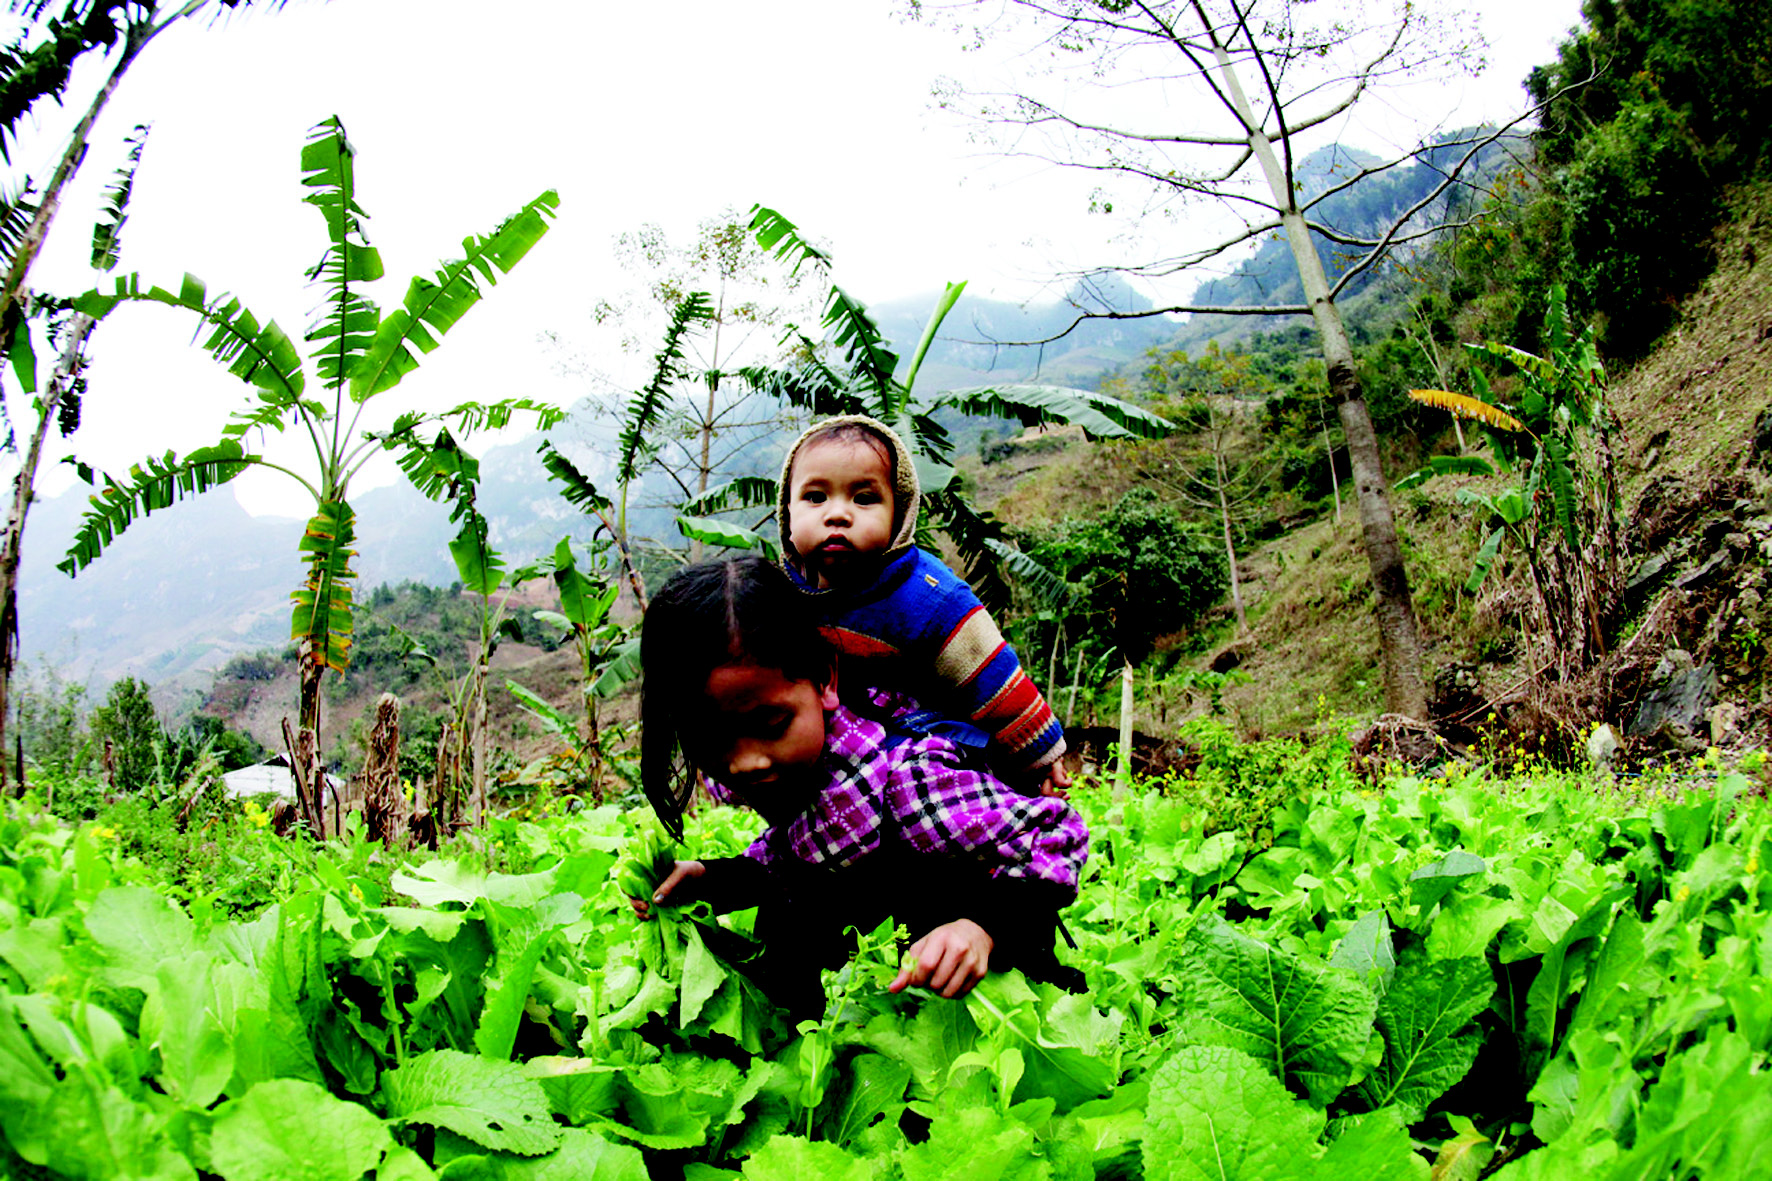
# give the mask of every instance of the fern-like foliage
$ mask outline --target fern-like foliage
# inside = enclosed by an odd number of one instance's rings
[[[1027,427],[1063,424],[1080,425],[1089,438],[1161,438],[1174,431],[1174,425],[1158,415],[1108,395],[1064,387],[1030,384],[1008,384],[1000,386],[968,388],[944,393],[938,403],[966,414],[1012,419]]]
[[[406,444],[389,443],[390,447],[399,450],[395,460],[412,485],[423,495],[435,502],[452,502],[451,520],[460,519],[472,501],[460,498],[461,491],[477,484],[479,477],[479,461],[461,449],[450,432],[445,429],[439,431],[433,442],[426,443],[410,432],[400,436]]]
[[[1426,465],[1398,480],[1395,485],[1397,490],[1404,490],[1415,487],[1436,476],[1452,474],[1483,476],[1495,474],[1496,468],[1489,460],[1479,456],[1432,456]]]
[[[786,405],[806,410],[816,417],[869,413],[872,407],[861,395],[849,388],[844,378],[815,354],[816,345],[800,336],[807,359],[796,369],[783,369],[761,366],[740,367],[734,374],[756,391],[775,398]]]
[[[916,377],[927,355],[935,340],[940,327],[964,291],[966,282],[947,282],[943,293],[925,326],[924,332],[912,354],[909,366],[902,386],[907,392],[915,388]]]
[[[125,140],[128,149],[125,164],[117,170],[103,194],[100,220],[94,224],[90,265],[96,270],[108,272],[119,262],[121,231],[127,219],[127,211],[137,170],[151,129],[150,125],[139,123]]]
[[[775,539],[761,532],[730,522],[704,516],[680,515],[675,519],[679,532],[688,539],[722,548],[745,550],[759,550],[767,557],[773,560],[779,558],[779,546]]]
[[[849,296],[842,288],[833,285],[824,315],[827,339],[840,350],[849,370],[848,385],[863,388],[871,393],[876,403],[876,415],[889,422],[897,417],[903,400],[901,387],[897,386],[893,377],[899,357],[889,347],[875,320],[860,301]]]
[[[282,430],[284,413],[300,401],[305,384],[301,355],[288,335],[273,320],[263,324],[235,298],[222,294],[211,299],[202,280],[187,274],[177,293],[155,286],[144,288],[138,275],[119,276],[111,292],[91,291],[75,300],[75,309],[100,320],[122,302],[152,302],[187,310],[199,316],[213,330],[200,344],[233,375],[258,388],[260,404],[236,414],[224,433],[237,438],[255,426]],[[324,408],[311,404],[316,412],[324,415]]]
[[[482,298],[481,280],[489,287],[518,263],[548,230],[548,221],[558,213],[558,192],[549,189],[501,224],[489,235],[464,239],[464,258],[443,264],[432,279],[416,276],[410,283],[401,307],[393,310],[377,328],[372,342],[351,370],[351,396],[358,401],[392,387],[419,364],[412,347],[427,353],[437,348],[439,338]]]
[[[125,482],[100,474],[84,464],[74,464],[82,478],[89,484],[103,482],[103,487],[89,498],[90,506],[63,561],[56,567],[72,576],[96,559],[137,519],[228,482],[257,461],[257,457],[247,454],[237,440],[225,439],[215,445],[193,451],[181,460],[171,451],[160,459],[150,458],[132,467]]]
[[[476,594],[488,596],[497,591],[505,576],[505,563],[502,555],[489,545],[489,523],[480,513],[470,510],[464,514],[460,531],[449,543],[449,549],[465,588]]]
[[[672,386],[688,377],[685,361],[684,341],[696,325],[710,321],[714,315],[714,304],[707,292],[690,292],[673,309],[662,347],[655,358],[651,379],[630,400],[618,440],[617,480],[625,486],[637,478],[652,450],[649,434],[667,412]]]
[[[353,284],[377,281],[385,271],[378,251],[369,244],[362,224],[366,215],[355,200],[354,150],[340,121],[335,115],[312,128],[301,154],[302,182],[310,191],[302,200],[321,211],[326,224],[328,247],[308,277],[328,290],[321,316],[309,327],[305,338],[314,344],[317,374],[323,386],[333,390],[346,383],[356,359],[368,349],[381,323],[377,306],[353,288]]]
[[[9,265],[38,209],[32,198],[32,183],[27,176],[15,191],[8,193],[0,193],[0,258],[4,258]]]
[[[379,440],[385,449],[396,450],[420,443],[417,433],[419,427],[435,422],[453,423],[457,431],[464,436],[478,431],[501,429],[509,424],[520,411],[535,414],[538,429],[546,431],[564,420],[566,413],[553,404],[527,398],[514,398],[492,403],[467,402],[440,412],[409,411],[400,415],[387,432],[365,432],[365,438]]]
[[[1580,549],[1581,543],[1576,524],[1577,501],[1575,459],[1569,440],[1559,432],[1545,437],[1543,449],[1545,482],[1551,494],[1554,517],[1565,541],[1572,551]]]
[[[317,513],[310,519],[299,546],[309,571],[306,582],[292,594],[291,639],[305,642],[306,660],[337,671],[348,670],[354,631],[351,582],[356,576],[349,563],[357,552],[350,547],[354,539],[354,513],[343,500],[319,503]]]
[[[613,508],[610,499],[599,491],[589,477],[585,476],[567,457],[545,440],[537,449],[550,479],[560,485],[560,495],[570,504],[587,513],[607,514]]]
[[[796,225],[777,211],[755,204],[751,211],[750,228],[759,244],[765,251],[771,251],[790,265],[791,273],[797,275],[801,267],[807,263],[828,271],[831,263],[830,255],[807,241],[800,233]]]
[[[779,484],[774,478],[760,476],[740,476],[709,489],[704,493],[683,503],[681,512],[696,516],[710,516],[725,512],[749,509],[776,507],[779,499]]]
[[[11,164],[9,141],[15,140],[19,122],[40,102],[47,99],[61,100],[75,61],[90,49],[113,47],[125,31],[130,6],[118,0],[89,0],[67,4],[60,15],[44,21],[44,14],[55,5],[49,0],[27,0],[10,5],[11,11],[23,15],[29,26],[42,26],[38,39],[28,26],[16,41],[0,50],[0,158]]]
[[[1058,574],[1029,555],[1013,548],[997,538],[986,538],[985,545],[997,558],[1005,572],[1026,588],[1041,605],[1053,610],[1062,610],[1070,598],[1070,587]]]
[[[990,611],[1001,611],[1010,604],[1011,590],[1003,574],[996,547],[1006,545],[1001,524],[992,517],[977,510],[963,497],[947,488],[925,492],[923,502],[926,509],[928,526],[938,529],[948,537],[959,557],[962,571],[980,600]]]

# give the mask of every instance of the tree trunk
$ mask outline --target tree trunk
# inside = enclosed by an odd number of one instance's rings
[[[1410,589],[1369,411],[1353,368],[1350,348],[1345,358],[1330,362],[1331,386],[1340,401],[1339,411],[1348,443],[1369,566],[1377,598],[1375,612],[1379,628],[1384,667],[1386,711],[1421,720],[1427,717],[1427,696],[1422,674],[1423,657]],[[1329,306],[1339,329],[1339,315]]]
[[[479,829],[485,826],[487,808],[486,775],[487,716],[486,685],[489,665],[484,644],[474,670],[472,731],[471,740],[471,772],[472,792],[470,807],[473,825]]]
[[[1327,424],[1326,416],[1322,411],[1319,403],[1320,419],[1322,423],[1325,442],[1325,452],[1331,478],[1335,520],[1337,527],[1342,523],[1342,516],[1338,474],[1334,462],[1332,441]]]
[[[300,728],[311,730],[318,736],[320,729],[322,709],[321,693],[322,681],[326,668],[320,658],[314,653],[308,640],[305,636],[298,645],[298,670],[299,676],[298,707]]]
[[[1426,718],[1427,702],[1421,668],[1422,655],[1410,590],[1381,464],[1376,436],[1355,369],[1352,348],[1295,193],[1259,120],[1255,118],[1227,53],[1215,40],[1215,56],[1229,98],[1245,128],[1250,149],[1261,166],[1281,218],[1313,319],[1320,333],[1331,393],[1337,401],[1356,489],[1364,541],[1376,595],[1387,711],[1418,719]]]
[[[10,682],[16,669],[19,649],[19,623],[17,609],[18,576],[22,554],[22,538],[29,508],[34,496],[34,482],[50,423],[57,421],[62,400],[72,387],[84,362],[81,350],[95,322],[91,317],[78,313],[70,323],[59,360],[39,407],[38,419],[14,482],[14,498],[0,547],[0,751],[5,751],[5,735],[10,704]],[[0,757],[0,795],[6,794],[7,782],[5,760]]]
[[[282,726],[295,789],[298,814],[315,842],[323,841],[325,835],[324,802],[325,779],[316,731],[304,727],[298,731],[293,730],[286,716]]]
[[[72,133],[65,151],[43,192],[32,220],[20,238],[0,292],[0,310],[6,323],[11,323],[14,304],[23,297],[29,272],[42,247],[61,202],[62,196],[84,159],[93,127],[127,71],[141,50],[164,25],[156,27],[144,22],[130,24],[125,33],[122,51],[110,73]]]
[[[1133,725],[1135,705],[1135,670],[1130,660],[1124,660],[1121,675],[1121,694],[1119,736],[1119,755],[1117,775],[1113,794],[1116,799],[1123,798],[1130,788],[1134,729]]]
[[[714,335],[710,365],[706,380],[707,394],[705,414],[699,430],[700,444],[697,491],[698,495],[705,495],[710,480],[711,466],[711,445],[715,429],[719,381],[720,333],[724,315],[724,284],[722,283],[714,318]],[[690,561],[698,564],[704,556],[704,543],[692,539]]]
[[[1075,657],[1072,676],[1070,680],[1068,700],[1064,721],[1064,727],[1069,728],[1072,724],[1077,694],[1079,687],[1084,654],[1083,648],[1079,646],[1075,651]]]
[[[1216,490],[1229,572],[1231,597],[1238,625],[1239,635],[1248,635],[1248,625],[1241,591],[1228,502],[1225,493],[1226,475],[1221,453],[1215,448],[1214,456],[1216,477]]]

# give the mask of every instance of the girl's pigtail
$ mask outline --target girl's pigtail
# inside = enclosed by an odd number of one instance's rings
[[[662,638],[668,629],[665,619],[655,624],[656,600],[643,625],[641,646],[640,765],[642,789],[662,825],[675,841],[683,840],[683,815],[688,805],[694,777],[683,751],[678,729],[681,704],[675,699],[683,693],[681,678],[670,675],[672,661]]]

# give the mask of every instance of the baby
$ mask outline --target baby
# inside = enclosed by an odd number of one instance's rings
[[[923,728],[970,745],[983,745],[994,772],[1021,791],[1059,794],[1070,783],[1061,761],[1066,746],[1059,722],[969,585],[914,542],[921,495],[911,454],[893,430],[867,417],[847,416],[820,421],[801,436],[783,464],[780,513],[785,568],[810,601],[825,634],[847,659],[861,658],[883,675],[863,674],[862,680],[901,687],[936,716],[968,724],[934,721]]]

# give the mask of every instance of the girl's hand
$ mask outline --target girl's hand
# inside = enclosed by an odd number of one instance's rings
[[[684,882],[702,876],[706,868],[700,860],[679,860],[674,863],[673,871],[661,882],[650,900],[630,897],[630,905],[641,920],[649,919],[652,905],[671,905],[670,896]]]
[[[907,955],[911,957],[888,988],[894,994],[909,986],[924,986],[949,999],[968,993],[988,971],[989,955],[994,946],[991,935],[970,919],[959,919],[934,929],[910,946]]]
[[[1061,758],[1047,768],[1046,775],[1041,785],[1040,795],[1069,800],[1067,789],[1073,784]]]

